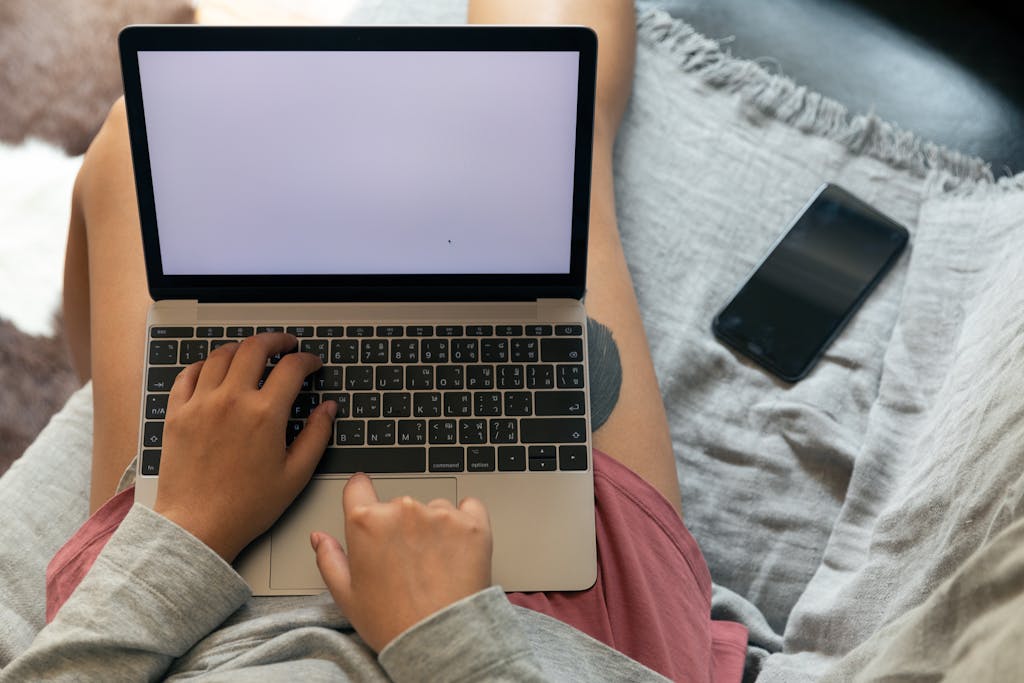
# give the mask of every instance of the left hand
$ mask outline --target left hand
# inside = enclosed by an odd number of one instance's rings
[[[304,378],[321,367],[321,360],[313,354],[292,353],[281,358],[260,390],[258,384],[270,355],[293,350],[298,342],[294,336],[282,333],[266,333],[247,338],[239,344],[227,344],[211,352],[206,360],[187,367],[178,376],[169,395],[157,498],[153,509],[197,537],[230,563],[245,546],[269,528],[308,483],[331,435],[336,408],[334,400],[323,403],[310,414],[306,426],[289,448],[285,449],[285,431],[289,412]]]

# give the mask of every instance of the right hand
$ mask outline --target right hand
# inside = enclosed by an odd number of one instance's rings
[[[343,498],[348,555],[336,539],[322,531],[310,535],[319,570],[335,601],[365,642],[378,653],[399,634],[423,619],[453,603],[491,585],[492,537],[486,508],[478,499],[464,498],[456,509],[448,500],[435,500],[425,505],[407,496],[380,503],[369,477],[357,473],[345,486]]]

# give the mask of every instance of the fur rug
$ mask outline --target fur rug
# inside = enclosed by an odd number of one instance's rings
[[[0,4],[0,120],[0,140],[17,144],[34,137],[61,146],[71,156],[83,153],[122,89],[115,38],[120,28],[129,23],[191,23],[195,11],[188,0],[45,0],[3,0]],[[29,336],[7,321],[0,319],[0,474],[6,470],[78,385],[68,360],[59,320],[54,338]],[[18,287],[18,283],[4,282],[0,287]]]

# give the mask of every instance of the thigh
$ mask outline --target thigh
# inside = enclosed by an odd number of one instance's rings
[[[94,437],[90,510],[94,511],[113,494],[119,477],[138,450],[138,432],[146,316],[151,301],[147,289],[137,206],[123,102],[118,100],[86,154],[75,190],[75,211],[84,225],[88,256],[90,366],[94,395]]]

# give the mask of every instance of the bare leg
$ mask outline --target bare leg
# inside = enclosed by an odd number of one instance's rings
[[[74,188],[64,283],[64,312],[73,365],[81,378],[94,380],[94,430],[90,511],[94,511],[114,493],[118,479],[138,449],[138,427],[146,311],[151,302],[146,283],[138,215],[123,103],[117,102],[87,153]]]
[[[599,45],[591,213],[586,306],[590,315],[611,328],[619,349],[623,370],[623,381],[617,406],[606,423],[594,434],[594,446],[612,455],[653,485],[681,512],[681,500],[668,424],[633,287],[621,245],[616,221],[612,168],[612,147],[630,93],[635,55],[635,19],[632,1],[612,0],[470,0],[469,9],[470,23],[549,24],[584,24],[598,33]]]

